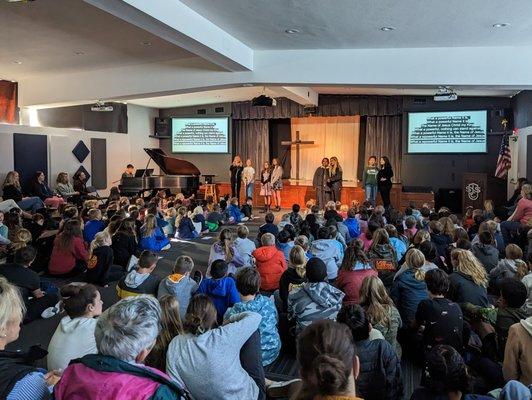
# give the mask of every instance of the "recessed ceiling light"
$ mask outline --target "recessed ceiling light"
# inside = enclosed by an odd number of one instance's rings
[[[145,46],[152,46],[152,43],[149,41],[143,41],[139,43],[142,45]]]
[[[22,61],[14,60],[16,61],[12,61],[13,64],[17,64],[18,65],[22,64]]]
[[[381,27],[380,30],[383,31],[387,32],[388,31],[393,31],[397,28],[394,27],[384,26],[385,27]]]
[[[241,85],[244,87],[253,87],[254,85],[250,83],[245,83]]]
[[[495,28],[501,28],[510,26],[510,24],[508,23],[496,23],[492,25]]]
[[[287,29],[286,28],[285,33],[290,34],[296,34],[300,32],[300,30],[293,28],[289,29]]]
[[[86,53],[82,51],[75,51],[74,54],[80,56],[80,55],[84,55]]]

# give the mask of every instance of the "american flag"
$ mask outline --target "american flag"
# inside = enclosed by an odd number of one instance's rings
[[[511,155],[509,145],[509,137],[508,133],[504,133],[501,143],[500,149],[499,151],[495,174],[495,177],[499,178],[503,178],[507,176],[508,171],[511,167]]]

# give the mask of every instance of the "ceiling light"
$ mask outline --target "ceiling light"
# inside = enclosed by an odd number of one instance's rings
[[[383,26],[385,27],[381,27],[380,30],[385,32],[389,31],[393,31],[397,28],[393,27]]]
[[[495,28],[501,28],[510,26],[510,24],[508,23],[496,23],[492,25]]]
[[[18,65],[23,64],[21,63],[23,62],[16,60],[11,63],[16,64]]]
[[[287,30],[286,28],[285,33],[290,34],[296,34],[300,32],[300,30],[292,28],[288,29]]]
[[[80,55],[84,55],[86,53],[82,51],[75,51],[74,54],[80,56]]]
[[[254,85],[250,83],[245,83],[241,85],[244,87],[253,87]]]
[[[152,43],[149,41],[141,41],[140,44],[144,46],[152,46]]]

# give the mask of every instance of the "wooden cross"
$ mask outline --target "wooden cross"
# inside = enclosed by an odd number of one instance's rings
[[[296,131],[296,135],[295,141],[283,141],[282,140],[281,145],[290,147],[293,145],[297,146],[296,147],[296,180],[299,181],[300,163],[300,146],[303,145],[309,144],[313,144],[316,142],[312,141],[302,141],[300,138],[300,132]]]

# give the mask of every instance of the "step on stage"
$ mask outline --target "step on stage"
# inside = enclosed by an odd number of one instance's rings
[[[316,199],[316,190],[312,185],[305,182],[297,184],[288,180],[283,180],[282,203],[282,208],[290,208],[295,203],[299,204],[303,210],[307,201],[311,199]],[[410,204],[413,203],[419,208],[424,203],[428,203],[434,205],[434,193],[424,193],[402,192],[402,184],[394,184],[390,196],[393,207],[402,211]],[[350,205],[353,200],[358,201],[361,205],[365,198],[365,193],[363,187],[347,186],[342,187],[341,196],[341,200],[342,204]],[[216,183],[218,197],[227,194],[231,194],[231,188],[230,183]],[[260,183],[257,181],[254,186],[254,206],[259,207],[263,204],[263,200],[260,194]],[[242,202],[245,195],[244,188],[242,186],[240,196]],[[380,194],[377,198],[377,204],[382,204]]]

